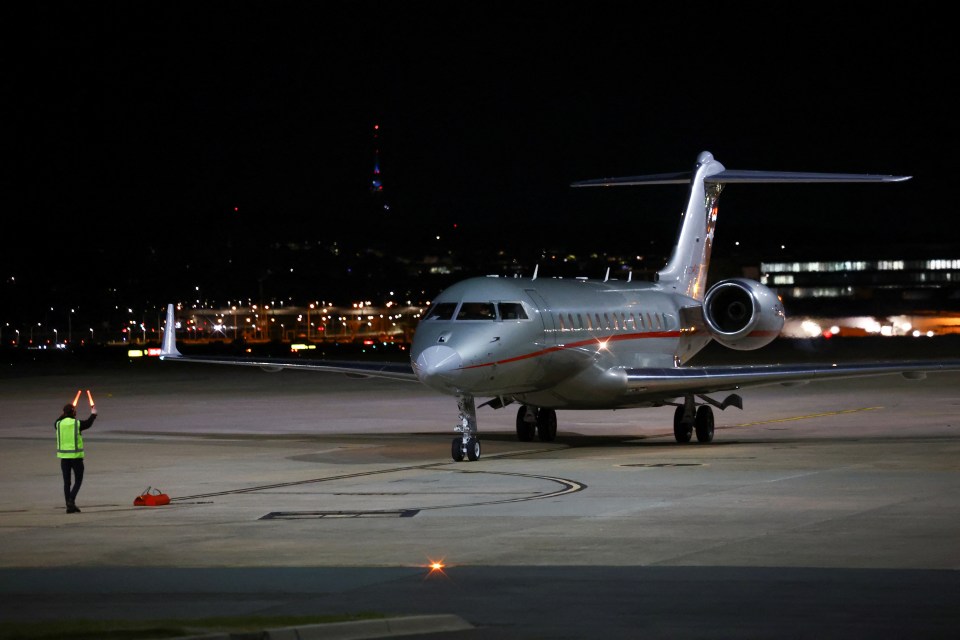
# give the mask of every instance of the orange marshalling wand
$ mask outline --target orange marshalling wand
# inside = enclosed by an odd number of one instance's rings
[[[88,388],[87,393],[90,407],[94,407],[94,401],[91,392]]]
[[[76,407],[78,403],[82,390],[78,390],[76,395],[72,403],[74,407]]]

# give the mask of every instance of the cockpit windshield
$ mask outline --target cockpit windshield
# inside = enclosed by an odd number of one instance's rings
[[[434,305],[425,316],[424,320],[486,320],[527,320],[529,317],[523,305],[519,302],[447,302]]]
[[[522,304],[518,302],[499,302],[498,307],[501,320],[512,320],[527,319],[528,317]]]
[[[493,320],[497,317],[494,304],[490,302],[463,302],[456,317],[457,320]]]
[[[440,303],[433,306],[424,317],[424,320],[451,320],[458,303],[449,302],[447,303]]]

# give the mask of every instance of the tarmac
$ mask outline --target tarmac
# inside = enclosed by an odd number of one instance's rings
[[[960,611],[960,374],[935,374],[922,381],[893,376],[743,390],[744,410],[717,411],[714,443],[678,445],[672,435],[672,408],[560,413],[556,443],[516,441],[513,408],[479,410],[482,456],[478,462],[452,462],[449,453],[457,402],[413,383],[288,371],[277,373],[209,365],[139,360],[64,366],[8,364],[0,374],[3,422],[0,427],[0,621],[330,614],[377,612],[387,620],[358,626],[271,630],[267,637],[604,638],[669,637],[955,638]],[[78,501],[83,513],[65,514],[52,423],[79,388],[92,390],[100,417],[86,434],[86,475]],[[169,494],[170,505],[135,508],[132,500],[149,486]]]

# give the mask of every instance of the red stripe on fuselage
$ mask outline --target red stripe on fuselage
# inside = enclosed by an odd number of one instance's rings
[[[594,338],[567,344],[559,345],[538,351],[497,361],[461,367],[460,370],[465,370],[515,362],[544,355],[549,353],[592,345],[599,345],[614,341],[656,338],[676,338],[681,335],[681,331],[665,331],[663,332],[654,332],[623,334],[613,334],[604,339]]]

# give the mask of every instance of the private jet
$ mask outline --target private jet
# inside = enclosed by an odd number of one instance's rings
[[[728,170],[706,150],[699,155],[692,171],[575,182],[573,188],[686,184],[689,189],[671,256],[652,282],[611,279],[566,278],[524,277],[473,277],[454,284],[437,296],[415,330],[408,363],[322,361],[182,355],[176,345],[174,304],[168,306],[161,353],[162,360],[262,367],[266,370],[299,369],[416,381],[456,399],[459,412],[450,449],[453,461],[478,460],[481,454],[477,415],[477,398],[494,410],[516,404],[516,434],[520,441],[557,439],[557,410],[590,410],[674,406],[673,435],[678,443],[710,443],[714,438],[714,409],[743,408],[741,396],[731,392],[758,385],[806,383],[813,380],[893,374],[916,380],[932,372],[960,370],[960,360],[881,362],[839,364],[696,366],[686,364],[712,340],[732,350],[755,350],[769,344],[780,334],[785,322],[784,306],[773,290],[747,277],[727,279],[707,285],[720,194],[728,183],[825,183],[902,182],[910,176],[741,170]]]

